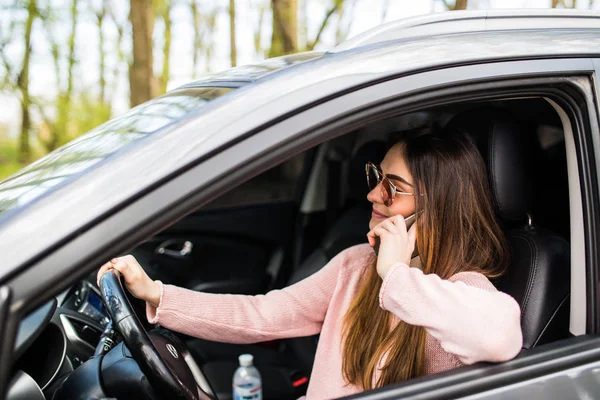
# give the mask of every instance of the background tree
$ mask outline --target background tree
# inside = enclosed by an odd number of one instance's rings
[[[100,104],[105,104],[106,98],[106,62],[105,45],[104,24],[107,14],[107,1],[101,1],[99,9],[93,11],[96,21],[98,32],[99,73],[99,93],[98,100]]]
[[[448,10],[466,10],[468,6],[468,0],[455,0],[454,4],[448,3],[448,1],[446,0],[442,0],[444,4]]]
[[[552,0],[552,8],[556,8],[560,7],[567,8],[576,8],[577,4],[577,0]],[[593,5],[593,0],[590,0],[590,5],[589,3],[590,9]]]
[[[266,13],[269,4],[263,2],[259,4],[258,9],[258,22],[255,29],[253,33],[255,55],[261,58],[266,57],[267,52],[263,47],[262,42],[263,24]]]
[[[236,37],[236,25],[235,20],[236,16],[235,5],[235,0],[229,0],[229,11],[230,33],[230,53],[231,65],[232,67],[237,65],[237,58]]]
[[[341,18],[343,12],[344,4],[344,0],[333,0],[332,4],[327,11],[320,25],[315,38],[311,41],[307,43],[307,50],[313,50],[320,40],[322,35],[330,20],[335,13],[339,13]]]
[[[116,53],[116,62],[113,63],[112,71],[110,75],[112,78],[112,83],[110,93],[107,94],[107,104],[111,104],[115,94],[120,72],[120,68],[125,64],[126,56],[122,46],[127,18],[124,17],[122,21],[117,15],[115,9],[115,5],[114,1],[109,3],[107,10],[108,15],[116,32],[117,36],[113,52]],[[105,2],[108,0],[102,0]]]
[[[67,77],[66,88],[59,97],[58,102],[57,130],[56,141],[53,146],[61,145],[67,142],[69,137],[67,130],[70,119],[70,112],[74,83],[74,71],[76,60],[75,50],[78,15],[78,0],[72,0],[70,10],[71,25],[68,39],[67,68]]]
[[[20,92],[21,96],[20,100],[21,106],[21,123],[19,139],[19,154],[18,158],[20,163],[26,163],[30,161],[30,133],[31,123],[30,106],[31,102],[29,88],[29,73],[30,61],[32,50],[32,44],[31,40],[33,27],[35,21],[39,16],[39,12],[36,0],[30,0],[26,3],[27,17],[24,32],[24,53],[20,71],[17,78],[16,86]]]
[[[190,0],[189,4],[189,8],[192,19],[192,27],[194,34],[192,58],[192,78],[196,78],[198,73],[200,56],[203,56],[205,60],[205,71],[210,71],[210,61],[212,57],[215,37],[216,23],[217,17],[220,11],[220,7],[212,5],[208,7],[205,1],[201,8],[198,0]]]
[[[166,92],[168,83],[170,76],[170,61],[171,51],[172,31],[171,33],[172,25],[171,12],[172,8],[172,4],[171,0],[154,0],[156,11],[156,15],[163,22],[164,30],[164,39],[162,52],[163,54],[163,59],[161,75],[159,79],[159,93],[161,94]]]
[[[190,10],[192,17],[192,27],[194,32],[193,49],[193,56],[192,77],[195,78],[197,72],[198,56],[199,52],[202,47],[202,33],[201,16],[198,7],[197,0],[191,0],[189,4]]]
[[[130,106],[133,107],[142,103],[154,97],[157,91],[153,71],[153,45],[154,11],[152,7],[152,0],[130,0],[130,6],[129,19],[131,23],[132,38],[133,56],[129,71],[130,93]]]
[[[269,53],[269,57],[273,57],[293,53],[298,51],[298,5],[297,0],[271,0],[272,10],[272,32],[271,45]]]

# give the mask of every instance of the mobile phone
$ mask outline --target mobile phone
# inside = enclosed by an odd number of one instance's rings
[[[405,221],[407,230],[410,229],[410,228],[415,221],[416,219],[416,213],[413,214],[405,218]],[[375,240],[375,244],[373,247],[374,250],[376,255],[378,255],[378,252],[380,244],[380,237],[376,235]]]

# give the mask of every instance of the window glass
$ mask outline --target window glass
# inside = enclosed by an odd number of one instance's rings
[[[186,114],[198,110],[214,99],[231,92],[233,88],[213,88],[208,87],[177,90],[138,106],[121,116],[111,120],[63,146],[0,183],[0,216],[7,211],[20,208],[71,178],[81,175],[106,158],[132,142],[162,131],[164,127],[183,118]]]
[[[263,204],[274,202],[289,201],[293,200],[299,189],[299,180],[303,170],[305,161],[305,154],[303,153],[292,158],[278,165],[229,191],[220,197],[203,207],[203,210],[208,210]]]

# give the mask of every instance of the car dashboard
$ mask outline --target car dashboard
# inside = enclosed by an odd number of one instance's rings
[[[22,320],[18,330],[14,353],[16,362],[13,366],[7,399],[51,399],[64,380],[76,369],[93,356],[102,334],[110,320],[97,287],[87,280],[83,280],[42,306]]]

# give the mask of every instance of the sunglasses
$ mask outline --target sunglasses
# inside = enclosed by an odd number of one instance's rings
[[[415,195],[415,193],[406,192],[399,190],[383,172],[374,164],[369,161],[366,165],[366,171],[367,183],[370,190],[375,189],[381,182],[382,184],[381,195],[385,206],[390,207],[393,203],[394,199],[396,195]]]

